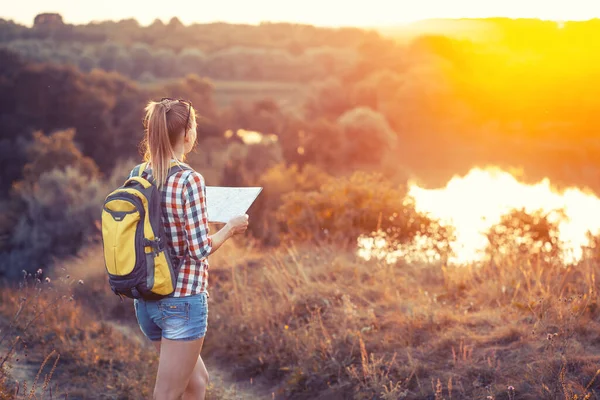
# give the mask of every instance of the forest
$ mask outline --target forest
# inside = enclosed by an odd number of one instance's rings
[[[431,186],[443,184],[453,175],[467,172],[471,167],[492,165],[520,170],[525,182],[547,176],[558,186],[576,185],[598,190],[598,161],[596,78],[600,69],[596,60],[599,21],[569,22],[561,26],[549,21],[493,19],[483,21],[502,34],[475,41],[450,36],[421,35],[408,42],[353,28],[330,29],[290,24],[232,25],[219,23],[184,26],[174,17],[167,25],[158,20],[148,26],[140,26],[135,20],[69,25],[57,14],[40,14],[31,28],[0,20],[1,69],[0,74],[0,195],[7,210],[0,219],[0,252],[18,256],[1,257],[20,271],[19,238],[28,238],[31,229],[61,255],[63,251],[47,231],[55,232],[52,222],[44,229],[30,217],[42,201],[62,201],[59,196],[55,199],[23,199],[46,172],[71,170],[63,185],[73,184],[72,179],[104,181],[121,161],[139,159],[138,145],[142,135],[141,111],[145,101],[165,95],[191,100],[202,116],[198,129],[200,141],[194,162],[203,168],[210,185],[258,184],[277,171],[316,169],[318,175],[307,177],[309,187],[317,188],[320,175],[347,176],[356,171],[377,173],[397,186],[410,178]],[[299,185],[288,188],[272,188],[273,196],[258,212],[274,212],[284,191],[305,190]],[[266,241],[267,227],[254,232]],[[254,140],[243,132],[255,132]],[[64,251],[72,253],[80,244]],[[75,197],[66,204],[77,204]],[[264,86],[261,94],[252,93]]]

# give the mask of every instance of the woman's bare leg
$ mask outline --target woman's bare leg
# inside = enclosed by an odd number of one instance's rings
[[[160,346],[155,345],[160,352],[159,359],[159,364],[154,393],[154,400],[179,400],[187,389],[188,384],[197,365],[204,338],[202,338],[192,341],[175,341],[163,338],[161,342]],[[194,385],[199,381],[193,381]],[[204,385],[204,392],[206,388]]]
[[[206,391],[208,386],[209,378],[208,372],[200,355],[197,362],[182,398],[184,400],[198,400],[196,399],[205,400]],[[159,354],[161,349],[161,342],[156,340],[153,344]]]
[[[200,355],[199,356],[194,369],[187,386],[183,395],[182,400],[204,400],[205,398],[209,380],[209,376],[206,368]]]

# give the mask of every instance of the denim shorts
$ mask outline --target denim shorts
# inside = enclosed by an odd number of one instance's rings
[[[142,331],[147,338],[152,341],[160,341],[163,337],[170,340],[185,341],[195,340],[205,336],[207,328],[208,307],[207,300],[207,294],[205,292],[194,295],[183,297],[169,297],[158,300],[134,300],[134,304],[137,320]]]

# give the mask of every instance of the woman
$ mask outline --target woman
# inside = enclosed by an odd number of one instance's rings
[[[208,256],[213,253],[232,235],[246,232],[249,217],[245,215],[234,218],[215,234],[210,237],[206,211],[205,184],[203,176],[189,168],[179,171],[167,178],[170,167],[182,163],[186,154],[192,150],[196,141],[196,118],[194,109],[189,101],[170,99],[163,99],[159,102],[151,102],[146,106],[145,159],[148,163],[146,174],[152,175],[162,195],[163,221],[171,253],[181,263],[175,291],[171,296],[160,300],[134,300],[136,315],[142,333],[153,343],[160,355],[157,377],[154,390],[154,400],[190,399],[204,399],[208,380],[208,373],[200,355],[207,326],[207,297]]]

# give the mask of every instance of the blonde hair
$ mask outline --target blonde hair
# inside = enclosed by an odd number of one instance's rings
[[[196,118],[194,109],[189,103],[177,100],[169,100],[171,99],[158,102],[150,101],[145,108],[145,137],[142,143],[144,154],[144,160],[148,162],[152,169],[152,173],[158,188],[162,189],[165,183],[170,167],[171,159],[176,158],[173,149],[179,140],[181,140],[188,131],[194,128]]]

